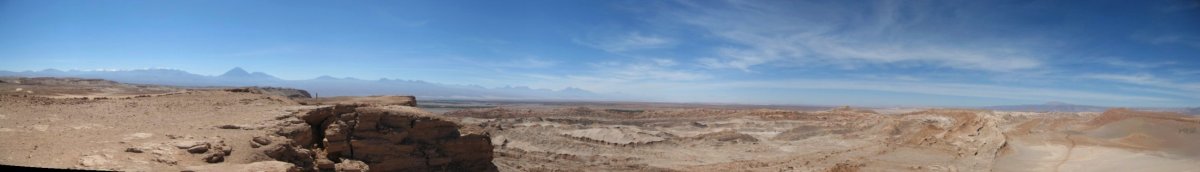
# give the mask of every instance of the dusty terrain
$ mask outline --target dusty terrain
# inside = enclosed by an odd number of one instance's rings
[[[311,103],[305,106],[296,101],[307,101],[293,91],[257,88],[207,89],[149,89],[106,81],[42,78],[11,78],[0,84],[0,88],[13,88],[0,97],[0,156],[0,164],[33,167],[131,171],[310,171],[325,170],[348,171],[494,171],[491,142],[486,135],[459,130],[460,126],[455,119],[445,118],[408,106],[389,104],[393,102],[414,102],[410,97],[387,97],[338,98],[333,104]]]
[[[0,165],[132,171],[508,171],[1196,171],[1200,169],[1200,118],[1174,113],[1111,109],[1102,113],[1050,113],[1010,112],[963,109],[878,109],[712,105],[614,103],[539,103],[436,101],[419,103],[412,97],[399,96],[310,98],[301,90],[270,88],[195,89],[130,85],[97,80],[41,78],[4,78],[0,84]]]
[[[492,134],[497,156],[494,163],[504,171],[571,171],[575,169],[657,171],[1004,171],[1200,171],[1200,132],[1200,118],[1169,113],[1158,113],[1115,109],[1100,113],[1050,113],[1000,112],[977,110],[937,109],[891,114],[845,108],[808,112],[763,109],[753,110],[671,109],[638,111],[586,108],[536,109],[510,109],[501,107],[455,111],[445,115],[465,118],[472,123],[483,126]]]

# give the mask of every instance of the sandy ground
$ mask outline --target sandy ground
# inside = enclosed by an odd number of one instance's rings
[[[1200,120],[1196,116],[1117,109],[1101,113],[1052,113],[1002,112],[962,109],[882,109],[878,112],[864,109],[842,108],[815,110],[811,107],[781,108],[723,105],[719,106],[667,104],[659,106],[631,103],[523,103],[454,102],[426,107],[458,122],[473,132],[487,133],[494,147],[493,164],[502,171],[1200,171]],[[219,164],[241,164],[271,160],[253,152],[249,140],[273,132],[263,128],[300,109],[314,108],[282,96],[215,90],[191,90],[166,87],[136,86],[90,80],[44,80],[37,83],[13,83],[11,79],[0,84],[0,164],[38,167],[135,171],[177,171],[190,166],[209,165],[204,154],[191,153],[176,146],[199,140],[222,145],[232,151]]]
[[[892,111],[888,114],[852,109],[838,109],[827,111],[796,111],[759,109],[741,110],[690,108],[649,110],[629,114],[627,107],[617,112],[597,105],[586,108],[568,107],[548,107],[530,108],[502,106],[498,108],[475,109],[450,112],[445,115],[468,118],[491,131],[497,154],[495,162],[503,171],[571,171],[580,169],[606,171],[922,171],[1197,171],[1200,167],[1200,145],[1194,144],[1200,137],[1195,131],[1200,125],[1196,117],[1115,109],[1105,113],[1059,113],[999,112],[975,110],[950,110]]]
[[[168,160],[178,163],[173,165],[154,164],[156,156],[145,153],[126,152],[126,148],[149,144],[164,144],[187,139],[213,139],[239,143],[229,145],[233,147],[232,155],[226,161],[236,163],[245,163],[262,160],[262,157],[249,157],[249,149],[249,144],[239,144],[253,136],[262,135],[268,131],[217,128],[222,125],[256,126],[273,117],[288,114],[289,100],[270,96],[214,91],[202,91],[179,94],[128,99],[86,100],[70,100],[33,97],[0,97],[0,116],[0,139],[0,153],[0,163],[14,165],[61,168],[75,168],[84,167],[82,157],[103,156],[105,160],[112,162],[89,165],[95,168],[125,169],[124,167],[107,165],[145,164],[143,170],[174,169],[183,166],[206,164],[201,157],[179,152],[171,152]],[[176,136],[183,139],[170,139]]]

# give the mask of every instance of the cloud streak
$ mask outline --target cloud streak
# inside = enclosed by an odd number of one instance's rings
[[[851,65],[928,66],[980,71],[1005,72],[1037,68],[1043,66],[1043,62],[1023,48],[1004,45],[977,43],[966,43],[981,41],[915,31],[908,28],[923,24],[928,15],[921,13],[921,7],[904,3],[881,3],[871,8],[875,15],[860,15],[857,10],[829,11],[822,9],[841,9],[854,8],[827,4],[763,4],[753,1],[704,6],[687,3],[682,4],[688,9],[673,12],[670,20],[681,21],[685,24],[696,26],[714,36],[736,44],[736,46],[718,47],[714,57],[702,58],[697,61],[711,68],[731,68],[749,71],[753,67],[778,62],[796,63],[814,65]],[[710,6],[730,6],[730,8],[714,8]],[[782,8],[789,7],[805,7],[801,9]]]
[[[740,88],[774,88],[797,89],[831,89],[864,90],[940,95],[1006,99],[1039,101],[1062,100],[1082,100],[1093,99],[1113,101],[1170,101],[1168,99],[1146,96],[1137,96],[1058,89],[1017,87],[974,84],[949,83],[910,82],[888,81],[862,81],[840,80],[790,80],[788,81],[757,81],[735,82],[713,85],[717,87]]]
[[[1184,91],[1175,93],[1175,95],[1196,97],[1200,97],[1200,87],[1200,83],[1184,83],[1174,82],[1159,78],[1154,75],[1142,73],[1143,74],[1094,74],[1083,76],[1087,78],[1108,81],[1132,84],[1136,85],[1147,86],[1170,89]]]
[[[920,81],[888,80],[806,79],[780,80],[756,80],[713,82],[675,81],[633,82],[605,77],[589,77],[574,76],[566,77],[541,78],[551,80],[555,83],[565,83],[580,84],[586,89],[609,93],[619,92],[642,96],[642,98],[659,101],[699,101],[698,96],[717,96],[728,98],[724,100],[757,100],[760,104],[765,99],[776,99],[780,97],[754,97],[754,95],[740,93],[747,90],[772,90],[796,93],[813,92],[830,92],[821,90],[845,90],[849,93],[861,94],[865,91],[875,91],[931,95],[983,98],[997,100],[1028,102],[1062,101],[1079,102],[1105,102],[1099,104],[1115,105],[1150,102],[1155,103],[1178,101],[1175,99],[1153,96],[1135,95],[1056,88],[1048,88],[1004,86],[981,84],[955,83]],[[785,104],[799,102],[820,102],[823,97],[796,97],[787,102],[772,102],[779,104]],[[912,97],[912,102],[930,101],[928,97]],[[686,95],[675,95],[671,90],[682,91],[692,94]],[[909,101],[891,99],[886,101],[899,102]],[[780,93],[775,96],[783,96],[792,93]],[[719,102],[722,100],[705,100]]]
[[[674,61],[669,59],[652,59],[632,62],[606,62],[593,65],[597,72],[591,75],[577,76],[571,76],[578,78],[605,78],[605,80],[620,82],[628,82],[654,80],[683,81],[691,81],[696,80],[709,79],[711,76],[702,73],[672,68],[678,64]]]
[[[661,36],[644,34],[637,32],[631,32],[626,34],[615,36],[609,36],[598,38],[587,38],[581,39],[579,38],[572,40],[579,44],[603,50],[609,52],[617,53],[631,51],[651,49],[666,48],[674,45],[675,41],[669,38]]]

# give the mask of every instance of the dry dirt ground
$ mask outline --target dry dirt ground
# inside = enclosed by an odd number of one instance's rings
[[[212,154],[193,154],[171,147],[178,143],[197,141],[222,141],[233,150],[223,162],[232,163],[247,163],[266,160],[270,158],[251,156],[250,145],[244,142],[267,131],[256,129],[223,129],[218,127],[225,125],[250,126],[264,126],[266,121],[302,108],[290,100],[277,96],[219,91],[188,91],[181,89],[173,89],[167,93],[157,90],[146,91],[126,88],[122,85],[84,83],[65,81],[68,83],[44,83],[38,84],[5,82],[1,87],[6,94],[0,97],[0,135],[0,164],[57,168],[106,169],[143,171],[177,170],[187,166],[208,165],[203,159]],[[15,90],[35,90],[24,94],[12,94]]]
[[[4,78],[0,86],[0,117],[0,164],[7,165],[54,168],[130,171],[466,171],[494,171],[491,142],[487,136],[462,130],[456,119],[445,118],[408,106],[394,104],[413,103],[412,97],[344,97],[331,100],[310,100],[317,102],[304,105],[288,97],[295,94],[278,95],[265,93],[282,93],[277,89],[244,88],[226,89],[183,89],[164,87],[147,88],[96,80],[42,78]]]
[[[501,107],[450,112],[445,115],[466,118],[468,122],[482,126],[491,134],[496,150],[495,164],[503,171],[574,171],[578,170],[685,171],[1073,171],[1200,171],[1200,118],[1169,113],[1143,112],[1115,109],[1102,113],[1037,113],[942,109],[924,110],[895,114],[882,114],[867,110],[835,109],[826,111],[804,112],[762,109],[747,110],[682,109],[635,111],[587,108],[531,109],[510,109]]]
[[[871,110],[847,108],[828,109],[687,105],[650,106],[627,103],[492,104],[476,102],[458,106],[437,106],[438,115],[409,107],[418,103],[394,97],[343,97],[320,100],[292,99],[288,96],[249,91],[201,90],[129,85],[92,80],[5,78],[0,85],[0,164],[57,168],[135,171],[310,171],[316,169],[350,171],[680,171],[1200,171],[1200,118],[1176,114],[1115,109],[1100,113],[1049,113],[1007,112],[961,109],[901,109]],[[396,104],[389,106],[364,106],[362,102]]]

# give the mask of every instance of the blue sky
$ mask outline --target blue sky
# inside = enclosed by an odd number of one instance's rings
[[[1200,21],[1200,2],[1179,0],[1062,2],[1056,1],[734,1],[386,1],[44,1],[0,0],[0,70],[22,71],[47,69],[110,70],[169,68],[213,76],[235,67],[269,73],[285,79],[308,79],[323,75],[366,79],[393,78],[495,87],[508,85],[555,89],[575,87],[601,93],[626,95],[645,101],[898,106],[969,106],[1042,103],[1049,101],[1116,106],[1200,106]]]

